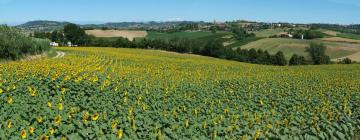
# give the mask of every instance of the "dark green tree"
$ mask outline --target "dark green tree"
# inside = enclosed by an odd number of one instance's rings
[[[89,36],[86,35],[85,30],[84,30],[79,26],[75,24],[69,24],[64,27],[64,32],[65,36],[68,41],[72,42],[72,44],[79,45],[86,45],[89,41]]]
[[[309,48],[308,46],[305,51],[308,52],[310,57],[311,57],[313,64],[317,65],[324,64],[328,64],[332,61],[330,61],[330,57],[325,54],[327,47],[322,43],[311,43]]]
[[[342,60],[338,63],[343,64],[352,64],[352,60],[348,58],[346,58]]]
[[[276,53],[273,57],[274,59],[273,60],[273,64],[276,65],[283,66],[287,65],[287,61],[282,51],[280,51]]]
[[[301,56],[299,56],[296,54],[294,54],[291,58],[289,62],[289,65],[293,66],[296,65],[305,65],[306,64],[306,60],[305,57]]]

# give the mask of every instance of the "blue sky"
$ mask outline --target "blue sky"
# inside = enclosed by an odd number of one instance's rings
[[[0,0],[0,23],[16,24],[32,20],[45,20],[68,21],[79,23],[96,23],[109,22],[132,21],[159,21],[180,20],[211,21],[216,20],[220,21],[244,19],[249,20],[271,22],[285,22],[308,23],[329,23],[352,24],[360,24],[360,0]]]

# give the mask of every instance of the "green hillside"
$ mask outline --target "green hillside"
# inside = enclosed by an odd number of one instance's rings
[[[152,32],[148,32],[148,34],[147,38],[154,39],[169,39],[177,37],[177,38],[181,38],[198,39],[206,39],[222,38],[220,37],[230,34],[226,32],[221,32],[215,33],[203,31],[195,31],[193,32],[182,32],[168,33]]]

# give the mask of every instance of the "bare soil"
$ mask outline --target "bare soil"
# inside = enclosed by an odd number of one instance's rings
[[[134,38],[145,37],[147,36],[147,32],[145,31],[138,31],[122,30],[87,30],[86,33],[90,35],[94,35],[96,37],[122,37],[130,39],[128,40],[133,40]]]

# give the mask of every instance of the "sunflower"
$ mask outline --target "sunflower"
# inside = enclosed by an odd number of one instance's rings
[[[63,110],[63,104],[61,103],[58,104],[58,109],[61,110]]]
[[[40,140],[49,140],[49,137],[45,135],[42,135],[40,138]]]
[[[89,118],[89,114],[86,110],[86,112],[84,112],[83,116],[83,120],[87,120]]]
[[[113,121],[111,125],[112,129],[116,129],[116,128],[118,124],[118,122],[117,121]]]
[[[187,118],[185,121],[185,126],[186,128],[189,127],[189,120]]]
[[[55,117],[54,120],[55,124],[58,125],[61,123],[61,116],[59,115]]]
[[[122,139],[123,135],[123,131],[121,129],[119,130],[118,131],[117,135],[119,139]]]
[[[34,132],[35,128],[31,126],[29,129],[29,131],[32,135]]]
[[[0,94],[4,93],[3,92],[3,89],[0,88]]]
[[[13,103],[13,99],[12,96],[9,96],[7,99],[8,104],[12,104]]]
[[[55,131],[55,129],[51,127],[49,130],[50,135],[53,135]]]
[[[99,113],[95,113],[92,117],[93,122],[94,121],[97,121],[99,117]]]
[[[227,114],[229,113],[229,109],[224,109],[224,113]]]
[[[7,128],[12,128],[12,124],[11,120],[8,120],[7,124]]]
[[[256,139],[260,138],[261,134],[260,130],[256,130],[255,134],[254,139]]]
[[[22,139],[25,139],[27,136],[27,134],[25,130],[22,130],[20,135]]]
[[[52,103],[49,101],[48,100],[47,105],[50,109],[52,107]]]
[[[43,118],[40,116],[38,116],[37,119],[38,123],[42,123],[43,122]]]

